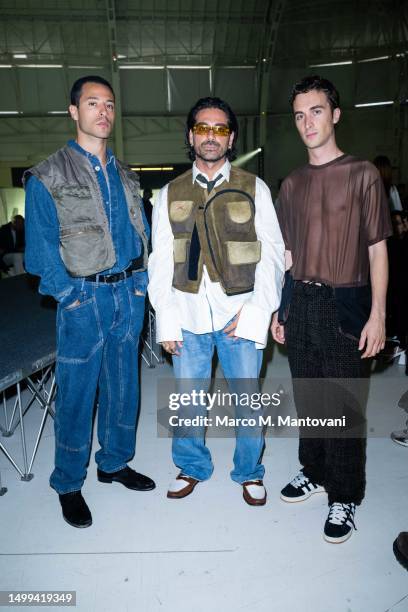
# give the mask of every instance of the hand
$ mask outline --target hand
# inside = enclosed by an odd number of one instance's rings
[[[371,314],[361,333],[358,350],[362,351],[365,346],[365,352],[361,355],[361,359],[373,357],[385,347],[385,324],[384,317]]]
[[[180,352],[176,349],[181,349],[183,345],[183,342],[179,341],[165,341],[161,343],[163,347],[164,350],[170,354],[175,355],[180,355]]]
[[[278,318],[278,312],[275,312],[273,316],[272,321],[271,327],[270,327],[273,338],[276,342],[280,344],[284,344],[285,342],[285,337],[284,326],[279,323]]]
[[[66,307],[67,311],[69,309],[75,308],[74,307],[79,305],[80,303],[81,302],[77,299],[76,301],[72,303],[68,306]]]
[[[234,340],[238,340],[239,337],[235,335],[235,331],[239,320],[241,309],[240,309],[238,313],[235,316],[229,325],[223,329],[224,333],[226,333],[228,337],[233,337]]]

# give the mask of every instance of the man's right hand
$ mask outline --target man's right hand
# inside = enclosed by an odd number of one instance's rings
[[[284,326],[279,323],[278,320],[278,312],[275,312],[272,318],[271,330],[273,338],[276,342],[280,344],[284,344],[285,342],[285,337]]]
[[[177,350],[182,348],[183,343],[180,341],[164,341],[160,344],[162,344],[164,350],[170,354],[175,355],[180,355],[180,352]]]
[[[74,300],[76,301],[70,304],[70,305],[65,308],[68,310],[74,308],[74,307],[79,305],[80,303],[81,302],[77,299],[78,300]]]

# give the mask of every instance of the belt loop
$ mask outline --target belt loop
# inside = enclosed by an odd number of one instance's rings
[[[83,277],[81,283],[81,290],[82,294],[84,292],[85,278],[86,277]]]
[[[95,288],[98,288],[99,286],[99,276],[101,275],[97,274],[96,273]]]

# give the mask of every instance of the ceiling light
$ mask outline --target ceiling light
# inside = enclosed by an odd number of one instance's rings
[[[175,167],[165,167],[167,166],[159,167],[146,167],[135,166],[131,167],[131,170],[136,171],[173,171]]]
[[[70,69],[102,69],[105,67],[101,65],[68,65],[67,68]]]
[[[69,111],[65,110],[60,111],[56,110],[58,111],[48,111],[47,114],[54,115],[67,115]]]
[[[22,64],[17,66],[20,68],[63,68],[63,65],[61,64]]]
[[[353,61],[351,60],[346,60],[348,61],[343,61],[328,63],[310,64],[309,67],[327,67],[334,66],[349,65],[353,64]]]
[[[389,101],[384,101],[365,103],[361,103],[353,105],[357,108],[370,107],[376,106],[380,106],[393,105],[394,103],[395,102],[391,100]]]
[[[17,115],[21,113],[18,111],[0,111],[0,115]]]
[[[3,68],[10,68],[14,67],[12,65],[0,64],[0,69]]]
[[[392,56],[387,55],[386,56],[382,56],[370,58],[359,60],[356,61],[359,63],[365,63],[377,61],[385,60],[390,58]]]
[[[27,54],[23,53],[15,53],[17,54],[13,54],[13,58],[18,59],[27,59]]]
[[[158,70],[162,70],[166,67],[165,66],[159,65],[141,65],[125,64],[121,64],[120,66],[119,64],[119,69],[133,69]]]
[[[207,70],[211,68],[211,66],[195,65],[168,65],[167,68],[170,69],[196,69],[201,70],[199,69]]]

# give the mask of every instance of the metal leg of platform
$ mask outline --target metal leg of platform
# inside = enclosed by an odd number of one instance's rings
[[[141,357],[149,368],[155,368],[155,361],[159,364],[163,363],[162,350],[160,345],[156,345],[159,348],[155,350],[155,333],[156,322],[154,310],[149,307],[148,314],[148,320],[147,329],[142,337],[142,350]]]
[[[1,475],[1,471],[0,474],[0,496],[2,496],[7,492],[7,488],[6,488],[2,486]]]
[[[23,404],[21,396],[21,389],[20,382],[16,384],[16,388],[17,396],[14,402],[13,410],[11,420],[8,420],[7,408],[4,406],[6,427],[2,435],[11,436],[15,431],[19,424],[20,426],[21,446],[23,458],[23,466],[21,467],[17,464],[15,460],[2,443],[0,441],[0,450],[3,451],[7,458],[19,474],[22,481],[28,481],[32,479],[33,475],[31,471],[43,431],[48,414],[53,418],[55,414],[51,406],[54,401],[56,389],[55,376],[50,365],[42,374],[39,380],[35,381],[30,377],[24,379],[29,390],[32,396],[23,410]],[[27,412],[34,402],[37,402],[43,410],[41,421],[30,460],[28,457],[27,446],[25,435],[24,417]],[[15,413],[18,408],[18,418],[15,424],[14,421]],[[46,388],[49,381],[50,383],[49,389]]]

